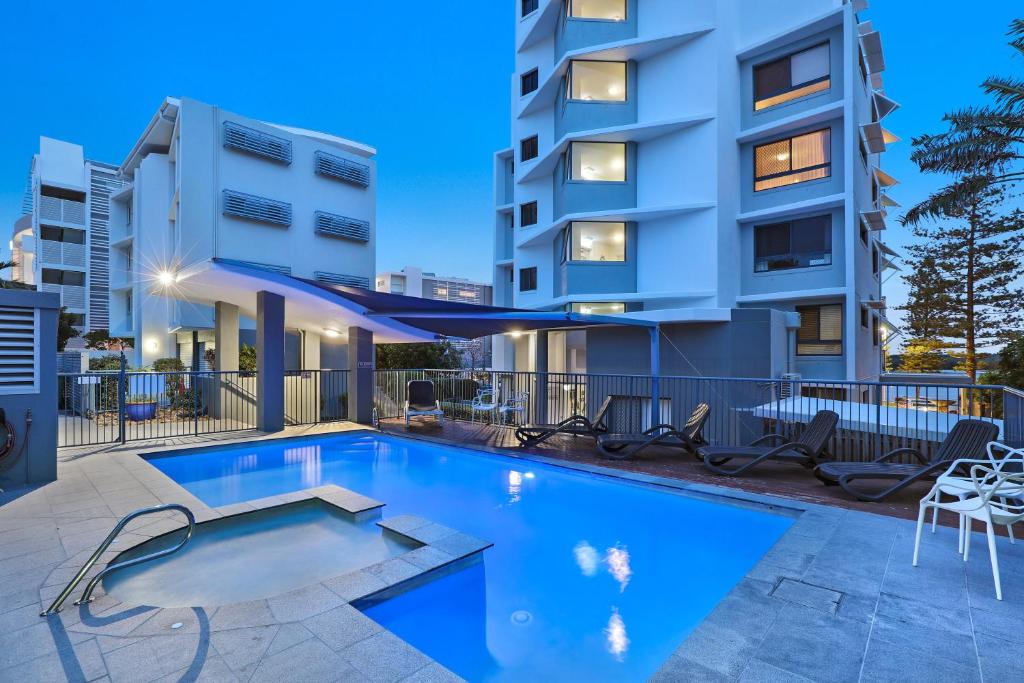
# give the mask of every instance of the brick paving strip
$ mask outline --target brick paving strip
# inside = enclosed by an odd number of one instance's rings
[[[381,521],[382,533],[400,534],[423,545],[379,564],[266,599],[218,607],[165,609],[124,604],[98,590],[94,603],[45,619],[38,616],[122,515],[141,507],[174,502],[193,508],[199,522],[315,498],[358,515],[374,514],[381,504],[333,485],[212,510],[137,455],[141,451],[254,440],[252,433],[178,440],[105,449],[61,451],[60,480],[44,487],[0,494],[0,681],[272,680],[445,681],[460,679],[368,618],[350,603],[401,589],[480,556],[489,543],[416,517],[396,517]],[[719,486],[679,476],[670,478],[641,471],[615,473],[693,495],[782,510],[796,517],[795,524],[666,661],[654,680],[748,681],[1024,680],[1024,579],[1024,544],[999,543],[1005,601],[996,602],[986,552],[980,542],[966,565],[957,554],[955,529],[925,534],[921,567],[910,567],[914,524],[898,518]],[[133,522],[103,562],[134,545],[181,527],[182,521],[168,517]],[[573,467],[607,474],[600,461],[561,459]],[[285,437],[339,431],[336,426],[287,429]],[[552,453],[516,455],[548,461]]]

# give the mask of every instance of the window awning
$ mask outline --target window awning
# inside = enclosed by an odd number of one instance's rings
[[[875,122],[862,125],[862,136],[867,150],[872,153],[884,153],[887,145],[899,141],[900,138],[882,127],[880,123]]]
[[[880,185],[885,188],[891,187],[899,184],[899,181],[890,175],[878,168],[875,168],[875,174]]]
[[[886,229],[885,216],[886,218],[886,212],[881,210],[874,210],[870,211],[865,211],[861,212],[861,217],[868,230],[875,231],[880,231]]]
[[[880,35],[878,31],[872,30],[861,34],[860,41],[865,62],[869,73],[876,74],[885,70],[885,64]]]
[[[873,96],[877,110],[880,119],[884,118],[901,106],[900,104],[880,92],[875,92]]]
[[[900,204],[885,194],[881,194],[880,201],[881,206],[886,207],[900,207]]]
[[[631,318],[552,311],[538,311],[431,300],[337,285],[297,277],[256,267],[213,259],[160,278],[153,274],[153,281],[170,280],[169,284],[156,286],[153,293],[191,303],[209,305],[221,301],[236,305],[244,316],[256,317],[257,291],[269,291],[285,298],[285,326],[335,336],[345,336],[349,327],[359,327],[372,331],[376,343],[404,343],[430,341],[445,337],[472,339],[490,335],[537,330],[579,328],[614,325],[653,328],[658,323]]]

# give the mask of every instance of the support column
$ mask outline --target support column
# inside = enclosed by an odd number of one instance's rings
[[[320,397],[325,385],[325,378],[322,373],[318,372],[321,368],[320,351],[320,335],[306,330],[300,330],[300,369],[304,371],[298,379],[298,384],[294,387],[299,393],[294,402],[289,398],[289,405],[296,403],[300,405],[304,422],[320,422],[321,415],[331,415],[327,412],[328,404]],[[327,400],[333,397],[325,396]]]
[[[548,376],[549,361],[548,344],[548,330],[538,330],[535,334],[535,370],[537,374],[535,406],[536,423],[543,424],[548,422],[549,407]]]
[[[193,330],[191,333],[191,372],[198,372],[200,368],[200,364],[201,360],[200,355],[200,351],[199,334],[198,330]]]
[[[651,389],[650,428],[661,423],[660,413],[660,326],[656,325],[649,329],[650,335],[650,351],[651,357],[650,361]]]
[[[257,299],[257,426],[260,431],[274,432],[283,430],[284,425],[285,301],[280,295],[265,291],[258,291]]]
[[[239,371],[239,310],[237,306],[229,303],[218,301],[215,305],[215,357],[214,370],[218,372],[233,371]]]
[[[348,420],[362,424],[372,424],[375,362],[374,357],[373,334],[368,330],[357,327],[349,327],[348,335]]]

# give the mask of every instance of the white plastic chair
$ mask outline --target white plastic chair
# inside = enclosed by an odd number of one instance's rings
[[[1024,473],[1011,473],[1001,472],[984,465],[974,465],[969,473],[974,489],[974,496],[944,503],[938,501],[941,495],[937,484],[921,502],[915,540],[913,567],[918,565],[921,536],[928,508],[938,508],[956,513],[966,519],[966,533],[963,540],[963,553],[965,562],[969,557],[970,545],[970,531],[974,519],[985,522],[991,564],[997,600],[1002,600],[1002,595],[994,529],[995,524],[1009,526],[1024,519],[1024,504],[1015,498],[1024,492]]]
[[[475,422],[475,416],[479,413],[485,413],[490,415],[492,423],[496,411],[499,406],[498,397],[497,393],[493,390],[489,389],[480,389],[470,404],[471,414],[471,422]]]
[[[955,460],[946,471],[938,477],[934,488],[935,502],[940,502],[943,494],[949,495],[961,500],[976,494],[974,483],[971,478],[959,474],[966,466],[983,465],[991,467],[994,471],[1012,474],[1024,472],[1024,449],[1015,449],[997,442],[990,442],[987,446],[988,460],[966,459]],[[961,516],[959,522],[958,552],[963,553],[963,548],[966,518]],[[935,533],[939,507],[934,507],[932,519],[932,533]],[[1011,544],[1016,543],[1011,525],[1008,532]],[[1011,492],[1005,490],[1003,498],[1009,497]],[[1024,495],[1022,490],[1018,495]]]
[[[525,391],[513,393],[511,397],[505,400],[498,409],[502,424],[506,424],[511,417],[515,425],[516,416],[524,416],[528,405],[529,393]]]

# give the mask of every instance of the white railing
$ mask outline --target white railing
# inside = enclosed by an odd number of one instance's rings
[[[53,197],[40,196],[39,212],[40,220],[57,221],[79,225],[85,225],[85,203],[72,200],[61,199]]]
[[[86,250],[84,244],[69,243],[47,240],[39,240],[39,255],[42,263],[48,265],[63,265],[84,268],[86,263]]]
[[[85,309],[85,286],[48,284],[45,283],[41,285],[43,292],[58,293],[61,298],[61,305],[73,309]]]

